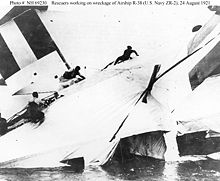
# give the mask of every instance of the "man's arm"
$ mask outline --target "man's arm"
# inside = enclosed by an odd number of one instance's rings
[[[78,75],[83,79],[85,79],[85,77],[79,73]]]
[[[134,50],[133,49],[133,53],[137,54],[135,55],[138,56],[140,55]]]

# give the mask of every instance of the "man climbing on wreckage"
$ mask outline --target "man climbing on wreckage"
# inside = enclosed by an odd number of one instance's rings
[[[81,76],[80,69],[81,69],[80,66],[77,66],[73,69],[69,69],[69,70],[64,72],[64,73],[60,78],[61,87],[64,88],[66,88],[75,83],[77,83],[85,79],[85,78],[82,74]],[[69,81],[70,80],[72,81]]]
[[[84,76],[80,74],[80,68],[81,70],[80,66],[76,66],[75,68],[69,71],[67,71],[63,74],[63,78],[68,79],[68,80],[71,79],[76,78],[78,75],[80,78],[80,80],[82,80],[86,78]]]
[[[137,55],[135,56],[139,56],[139,54],[134,50],[133,50],[131,46],[127,46],[127,48],[128,49],[124,50],[124,54],[120,56],[114,61],[105,66],[101,71],[105,70],[106,69],[111,65],[115,65],[123,62],[127,60],[132,59],[131,54],[134,53]]]
[[[36,101],[37,97],[38,99],[38,93],[36,92],[34,92],[32,93],[33,101],[30,101],[28,104],[22,111],[27,110],[22,114],[20,115],[16,114],[17,117],[13,118],[12,119],[12,120],[8,122],[8,127],[12,126],[20,121],[20,120],[24,119],[28,120],[24,122],[40,123],[39,124],[40,126],[44,120],[44,113],[40,110],[40,106]]]
[[[33,92],[32,94],[33,98],[33,101],[29,102],[27,107],[26,114],[25,116],[31,121],[29,122],[38,123],[39,121],[39,125],[40,123],[41,125],[44,120],[44,113],[41,111],[40,106],[36,101],[37,100],[39,96],[37,92]]]
[[[139,54],[134,50],[133,50],[131,46],[127,46],[127,49],[125,50],[123,55],[118,57],[114,63],[115,66],[117,64],[123,62],[127,60],[132,59],[131,54],[134,53],[137,55],[135,56],[139,56]]]

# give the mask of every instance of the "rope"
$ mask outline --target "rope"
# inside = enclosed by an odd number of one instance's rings
[[[56,91],[45,91],[41,92],[36,92],[39,94],[53,93],[58,92]],[[21,94],[23,93],[19,94],[15,94],[12,96],[17,95],[32,95],[33,91],[32,93],[27,93]],[[35,92],[35,91],[34,90],[34,92]]]
[[[22,110],[19,111],[15,114],[9,118],[8,117],[7,122],[11,122],[9,121],[13,120],[14,117],[18,115],[23,111],[26,109],[26,105]]]

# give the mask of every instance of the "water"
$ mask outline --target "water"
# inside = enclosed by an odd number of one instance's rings
[[[15,169],[0,169],[0,181],[59,181],[73,181],[78,180],[82,181],[87,180],[102,181],[106,181],[110,180],[115,181],[122,181],[129,180],[140,181],[147,180],[152,181],[156,180],[163,181],[181,180],[186,181],[214,181],[220,180],[220,161],[210,160],[212,159],[196,161],[174,162],[170,162],[166,163],[162,161],[153,160],[149,161],[137,159],[131,161],[124,164],[113,163],[106,168],[98,167],[90,167],[86,168],[83,172],[77,173],[70,169],[60,168],[53,168],[23,169],[19,168]]]

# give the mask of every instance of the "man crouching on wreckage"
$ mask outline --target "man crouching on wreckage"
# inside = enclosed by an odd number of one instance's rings
[[[30,101],[26,107],[21,111],[12,117],[10,121],[8,123],[8,127],[12,126],[13,128],[9,129],[9,131],[16,128],[16,127],[13,126],[14,125],[23,119],[28,120],[23,123],[23,124],[27,122],[35,123],[39,123],[40,126],[43,123],[44,119],[44,113],[41,111],[40,106],[41,108],[40,104],[37,103],[36,100],[38,98],[38,94],[37,92],[33,92],[32,94],[33,98],[33,101]],[[18,114],[21,113],[23,111],[26,111],[22,114]],[[20,126],[19,124],[18,126]],[[15,117],[16,116],[18,117]]]

